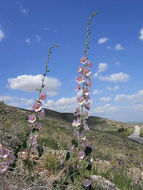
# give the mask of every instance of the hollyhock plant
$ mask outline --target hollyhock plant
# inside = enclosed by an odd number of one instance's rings
[[[80,63],[83,65],[78,67],[78,75],[76,78],[77,85],[76,90],[78,93],[77,101],[79,105],[76,109],[74,113],[75,116],[77,116],[77,119],[74,119],[72,125],[74,128],[74,135],[77,139],[72,140],[72,146],[74,146],[76,151],[75,152],[74,156],[80,160],[80,163],[83,159],[87,162],[86,167],[87,170],[91,170],[92,165],[90,161],[90,158],[91,153],[93,149],[89,146],[87,142],[85,133],[90,130],[87,123],[88,113],[87,111],[89,110],[91,106],[90,101],[90,97],[91,77],[91,72],[90,68],[92,68],[92,64],[88,59],[88,55],[87,51],[89,48],[88,44],[89,44],[90,25],[92,19],[97,13],[98,12],[94,12],[91,16],[88,23],[86,38],[85,47],[84,52],[83,50],[84,56],[80,59]],[[84,180],[82,183],[85,188],[89,187],[91,183],[90,180],[85,177],[84,176]],[[75,165],[75,170],[78,170],[80,174],[80,170],[79,166],[78,168],[76,167],[78,164],[78,160]],[[90,166],[89,163],[89,161],[90,162]]]
[[[39,132],[40,127],[41,129],[41,123],[38,121],[45,116],[45,112],[43,108],[42,110],[42,106],[44,103],[44,101],[46,98],[47,97],[45,93],[42,93],[42,91],[45,86],[45,78],[47,74],[49,71],[47,68],[49,61],[51,52],[52,53],[52,48],[58,47],[57,45],[53,45],[50,49],[49,47],[48,57],[46,65],[46,69],[43,75],[42,81],[40,89],[36,89],[38,92],[39,90],[39,98],[35,100],[35,102],[32,108],[35,112],[36,116],[34,114],[30,115],[29,114],[28,120],[32,125],[30,134],[28,140],[27,139],[28,155],[27,154],[28,159],[26,160],[30,160],[30,153],[32,150],[33,147],[34,149],[34,151],[39,151],[39,155],[41,155],[40,148],[38,145],[37,139]]]

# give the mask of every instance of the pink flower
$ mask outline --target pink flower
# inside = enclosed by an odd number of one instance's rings
[[[79,89],[80,91],[80,84],[77,84],[77,86],[75,90],[77,92]]]
[[[46,95],[46,94],[41,93],[39,99],[41,100],[45,100],[47,96]]]
[[[34,107],[32,107],[35,112],[37,112],[41,110],[42,103],[37,102],[32,106]]]
[[[85,156],[85,153],[83,151],[79,151],[78,156],[78,158],[82,160]]]
[[[37,143],[37,136],[30,136],[29,141],[30,144],[32,145],[36,145]]]
[[[84,179],[83,184],[84,187],[88,187],[92,184],[91,183],[90,179]]]
[[[78,117],[79,115],[80,117],[81,111],[80,113],[80,109],[81,108],[77,107],[74,113],[74,115]]]
[[[83,140],[82,143],[82,147],[85,148],[86,148],[87,144],[86,145],[86,140]]]
[[[36,129],[40,129],[41,128],[41,124],[39,123],[34,123],[33,127]]]
[[[87,96],[89,95],[90,91],[89,89],[84,87],[83,89],[82,87],[83,94]]]
[[[79,137],[79,131],[75,130],[74,131],[74,135],[75,137]]]
[[[90,69],[86,68],[85,67],[83,71],[84,75],[89,76],[91,73]]]
[[[89,60],[87,64],[90,69],[92,66],[91,60],[90,62]]]
[[[79,76],[76,78],[76,82],[79,84],[83,83],[85,80],[83,76]]]
[[[6,159],[6,163],[8,164],[12,164],[14,162],[15,158],[13,154],[9,153],[7,158]]]
[[[80,61],[80,63],[84,64],[87,63],[87,59],[89,58],[85,57],[82,57]]]
[[[6,162],[1,162],[0,165],[0,173],[3,173],[7,170],[8,166]]]
[[[89,112],[85,111],[81,113],[82,116],[86,118],[88,118],[88,113]]]
[[[89,129],[88,124],[87,125],[86,120],[83,120],[83,126],[86,131],[90,130]]]
[[[81,74],[83,74],[83,69],[85,68],[81,66],[78,68],[78,72]]]
[[[36,116],[32,114],[32,116],[31,114],[28,118],[28,120],[30,123],[34,123],[36,120]]]
[[[87,86],[91,87],[91,81],[88,77],[87,82]]]
[[[2,148],[0,151],[0,157],[5,159],[6,158],[8,157],[9,152],[6,148]]]
[[[73,120],[72,126],[75,127],[77,127],[81,125],[79,117],[77,120]]]
[[[76,153],[76,150],[74,145],[71,145],[73,146],[69,149],[74,153]]]
[[[85,99],[84,97],[81,97],[77,98],[79,104],[82,105],[84,104],[86,100]]]
[[[85,106],[85,107],[88,111],[91,107],[89,101]]]
[[[45,112],[43,108],[40,113],[41,117],[44,117],[45,116]]]

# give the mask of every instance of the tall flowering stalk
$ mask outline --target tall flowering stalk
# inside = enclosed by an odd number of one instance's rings
[[[80,91],[81,96],[77,98],[78,106],[73,114],[78,117],[73,121],[72,125],[74,128],[74,134],[75,138],[72,142],[72,149],[76,157],[80,160],[84,160],[87,162],[86,167],[87,170],[91,170],[92,164],[93,159],[91,158],[91,154],[93,147],[93,145],[87,143],[85,133],[90,130],[89,129],[87,122],[88,116],[88,111],[91,107],[90,102],[90,95],[91,79],[90,74],[91,76],[91,70],[92,64],[88,59],[88,54],[87,50],[89,49],[89,43],[90,25],[93,18],[97,13],[98,12],[94,12],[90,17],[88,22],[88,26],[86,32],[86,36],[85,47],[84,52],[83,50],[84,55],[80,60],[81,66],[79,66],[78,70],[79,76],[77,76],[76,80],[77,84],[76,91]],[[85,177],[83,184],[84,188],[90,186],[90,181],[89,179]]]
[[[28,120],[29,124],[30,122],[32,126],[31,133],[30,132],[28,143],[27,143],[29,148],[28,151],[28,162],[30,159],[30,155],[32,148],[36,151],[37,151],[38,147],[37,139],[39,134],[39,131],[41,127],[41,123],[39,121],[41,118],[45,116],[44,108],[43,110],[42,107],[46,98],[46,94],[44,93],[42,93],[42,91],[45,86],[45,78],[47,74],[47,72],[51,72],[46,68],[48,68],[48,64],[50,59],[50,54],[52,53],[52,49],[59,46],[55,45],[53,45],[50,49],[49,47],[48,57],[46,65],[46,67],[45,71],[43,75],[41,86],[39,89],[35,89],[38,91],[39,91],[39,98],[35,100],[35,102],[33,106],[32,107],[36,114],[33,114],[29,115]],[[39,113],[41,114],[38,114]]]

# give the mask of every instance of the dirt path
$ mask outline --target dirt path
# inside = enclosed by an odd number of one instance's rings
[[[134,140],[140,143],[143,143],[143,138],[139,136],[140,134],[140,128],[137,124],[135,127],[135,130],[133,134],[128,137],[129,138]]]

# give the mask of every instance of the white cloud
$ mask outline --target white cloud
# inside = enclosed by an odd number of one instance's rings
[[[114,86],[114,90],[117,90],[121,88],[118,86]]]
[[[102,90],[94,89],[93,92],[94,95],[99,94],[100,94],[104,91]]]
[[[140,33],[139,39],[143,41],[143,28],[142,28],[139,33]]]
[[[129,80],[130,76],[128,74],[120,72],[121,73],[115,73],[108,76],[101,76],[100,74],[99,79],[103,81],[116,82],[125,82]]]
[[[38,35],[34,36],[36,37],[36,41],[39,42],[41,41],[41,37]]]
[[[116,112],[118,111],[118,108],[114,106],[111,106],[111,104],[107,104],[103,106],[99,106],[95,108],[93,112],[96,114],[99,113],[97,114],[103,113]]]
[[[110,50],[112,49],[111,46],[107,46],[107,49]]]
[[[41,82],[43,77],[40,73],[39,75],[21,75],[15,78],[9,78],[8,80],[8,84],[7,86],[12,89],[18,89],[23,91],[32,92],[36,91],[37,88],[38,90],[41,86]],[[59,89],[61,85],[61,84],[58,79],[50,77],[46,77],[45,80],[45,88],[42,90],[46,91],[47,95],[52,96],[57,95],[59,93]]]
[[[116,95],[115,100],[114,98],[115,101],[126,102],[127,103],[128,102],[130,104],[137,104],[135,105],[139,104],[143,104],[143,90],[138,91],[136,94],[127,95],[123,94],[120,94]]]
[[[43,26],[43,30],[48,31],[50,30],[50,27],[45,26],[44,28]]]
[[[94,78],[97,78],[98,76],[98,72],[97,72],[94,74]]]
[[[117,90],[121,88],[119,86],[115,86],[113,87],[107,86],[107,90],[111,91],[112,90]]]
[[[5,35],[3,31],[2,30],[1,28],[0,31],[0,43],[5,37]]]
[[[115,62],[116,65],[120,65],[120,62],[116,61],[118,62]]]
[[[44,107],[50,109],[61,112],[74,112],[75,108],[77,105],[77,97],[73,97],[69,98],[65,97],[63,97],[57,100],[58,101],[48,100],[44,105]]]
[[[106,71],[108,68],[108,64],[106,63],[99,63],[98,67],[98,71],[99,73],[102,72]]]
[[[115,50],[119,51],[120,50],[124,50],[125,48],[121,46],[123,45],[119,44],[116,44],[115,46]]]
[[[28,99],[16,97],[8,96],[0,96],[0,101],[3,101],[7,104],[12,106],[21,107],[28,108],[32,108],[32,106],[34,102],[34,100],[32,99]]]
[[[95,78],[99,77],[99,73],[106,71],[108,68],[108,64],[106,63],[99,63],[98,65],[98,69],[96,73],[94,74],[94,78]]]
[[[98,41],[99,45],[100,44],[107,42],[109,39],[106,37],[102,37],[104,38],[100,38]]]
[[[27,15],[28,15],[29,11],[29,9],[23,7],[23,5],[19,2],[17,2],[17,4],[19,8],[19,10],[20,10],[22,14]]]
[[[112,90],[112,87],[108,86],[107,85],[107,90],[110,91]]]
[[[100,101],[104,102],[108,102],[112,99],[109,97],[102,97],[101,96]]]
[[[32,39],[28,38],[26,40],[25,38],[25,43],[29,45],[31,44],[31,40]]]

